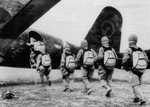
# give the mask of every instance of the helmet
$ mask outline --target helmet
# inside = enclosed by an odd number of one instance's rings
[[[87,40],[83,40],[81,43],[81,47],[83,48],[87,48],[88,47],[88,43]]]
[[[133,34],[129,36],[128,40],[129,42],[133,42],[137,43],[138,39],[136,35],[134,34]]]
[[[109,38],[107,36],[103,36],[101,39],[101,42],[102,46],[108,47],[109,45]]]
[[[38,41],[43,41],[43,39],[40,34],[35,31],[30,31],[29,34],[29,38],[33,38]]]

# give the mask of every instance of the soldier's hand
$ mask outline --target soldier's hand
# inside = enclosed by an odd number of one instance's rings
[[[63,65],[62,67],[61,65],[60,70],[63,71],[64,69]]]

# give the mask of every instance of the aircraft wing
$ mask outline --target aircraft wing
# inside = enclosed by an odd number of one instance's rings
[[[23,32],[34,22],[46,12],[51,8],[57,3],[61,0],[31,0],[14,16],[1,30],[1,35],[0,37],[3,38],[16,38]]]
[[[61,0],[13,0],[15,1],[9,0],[4,0],[0,1],[0,5],[2,5],[0,9],[1,14],[0,17],[0,64],[1,64],[7,59],[7,55],[8,51],[10,48],[12,42],[23,32],[35,21],[51,8],[57,3]]]

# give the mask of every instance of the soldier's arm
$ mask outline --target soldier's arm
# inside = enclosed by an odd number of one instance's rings
[[[83,52],[83,50],[81,48],[78,52],[75,60],[77,61],[75,62],[78,62],[82,56]]]
[[[112,50],[114,53],[116,58],[118,58],[118,57],[115,50],[113,48]]]
[[[95,50],[92,49],[92,51],[94,55],[95,61],[97,60],[97,52],[96,54]]]
[[[99,60],[103,59],[104,55],[103,56],[104,52],[104,48],[103,50],[102,46],[99,50],[98,57]]]
[[[65,63],[65,58],[66,56],[64,52],[63,51],[61,58],[61,60],[60,67],[64,67]]]
[[[50,61],[51,65],[52,63],[52,61],[51,56],[52,55],[48,54],[50,58],[51,63]]]
[[[148,63],[149,61],[147,54],[146,55],[145,51],[143,51],[147,61]]]
[[[99,50],[99,52],[97,57],[97,61],[99,64],[99,70],[102,70],[103,69],[103,65],[104,53],[104,49],[101,47]]]
[[[122,63],[126,63],[127,61],[130,57],[131,51],[133,50],[130,49],[129,49],[125,50],[125,52],[123,54]]]
[[[92,51],[95,57],[97,57],[97,52],[96,54],[95,50],[92,49]]]
[[[42,55],[39,54],[37,57],[37,62],[36,60],[37,64],[36,62],[36,68],[38,69],[40,65],[41,61]]]

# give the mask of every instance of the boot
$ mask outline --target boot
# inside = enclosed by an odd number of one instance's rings
[[[111,97],[111,95],[112,89],[108,89],[108,91],[107,91],[105,96],[107,97]]]

